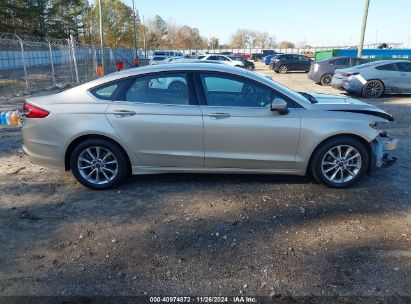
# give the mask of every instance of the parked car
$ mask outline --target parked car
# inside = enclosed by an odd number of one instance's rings
[[[272,54],[270,55],[265,56],[262,58],[262,62],[266,65],[269,65],[271,61],[271,59],[275,56],[277,55]]]
[[[221,52],[221,55],[229,56],[233,55],[233,52],[229,51],[223,51],[225,52]]]
[[[330,85],[333,76],[336,69],[341,69],[346,68],[365,63],[367,62],[367,59],[348,57],[333,57],[328,59],[320,60],[311,64],[310,70],[308,74],[307,73],[308,78],[312,80],[316,83],[325,86]]]
[[[360,180],[362,176],[385,164],[393,164],[386,152],[396,148],[397,140],[381,130],[393,119],[389,114],[375,106],[345,97],[295,92],[259,74],[221,64],[195,63],[148,66],[114,73],[53,95],[27,98],[23,107],[26,115],[22,130],[24,151],[34,163],[63,170],[71,170],[78,181],[88,187],[95,189],[106,189],[119,185],[131,174],[176,173],[252,173],[305,175],[309,172],[320,182],[330,187],[341,188],[351,186]]]
[[[360,94],[365,97],[370,98],[372,97],[377,98],[385,94],[394,94],[411,93],[411,62],[403,60],[382,60],[359,65],[349,68],[336,70],[331,83],[332,87],[339,89],[343,89],[349,93]]]
[[[149,62],[149,65],[155,65],[159,64],[167,59],[169,57],[161,56],[155,56],[151,58]]]
[[[255,64],[252,62],[241,57],[230,56],[229,58],[233,60],[238,61],[243,63],[243,67],[246,69],[250,70],[254,70],[255,68]]]
[[[190,58],[183,57],[177,56],[179,57],[156,57],[152,58],[149,63],[150,65],[163,64],[172,63],[188,59]],[[162,58],[164,59],[161,59]]]
[[[182,57],[185,55],[179,51],[171,50],[160,50],[158,51],[154,51],[153,53],[153,57],[159,56],[166,57],[178,57],[176,56]]]
[[[209,55],[199,56],[198,55],[198,59],[210,61],[218,61],[224,63],[228,65],[240,67],[244,67],[244,63],[241,61],[234,60],[227,56],[216,54],[207,54]]]
[[[262,60],[263,56],[262,53],[253,53],[252,55],[251,53],[251,58],[249,59],[256,61]]]
[[[266,49],[264,50],[262,50],[262,56],[264,57],[270,55],[275,55],[279,53],[274,50]]]
[[[303,71],[308,72],[310,68],[312,61],[311,59],[305,56],[296,54],[280,54],[272,58],[270,62],[270,68],[274,70],[275,72],[280,73],[286,73],[290,71]]]
[[[230,56],[231,57],[239,57],[243,58],[247,60],[251,58],[251,54],[240,53],[236,53]]]

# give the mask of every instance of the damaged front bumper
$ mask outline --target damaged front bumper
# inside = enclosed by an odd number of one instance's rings
[[[370,173],[374,172],[378,168],[383,167],[387,167],[392,165],[396,162],[397,158],[389,156],[388,152],[396,149],[398,145],[398,139],[388,134],[385,131],[380,133],[378,137],[373,140],[371,144],[372,150],[371,164],[370,169]]]

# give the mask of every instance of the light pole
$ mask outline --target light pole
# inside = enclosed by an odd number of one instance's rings
[[[104,38],[103,27],[102,8],[102,0],[98,0],[99,8],[99,19],[100,37],[101,56],[102,72],[104,76],[105,70],[105,61],[104,42]]]
[[[133,27],[134,45],[134,58],[133,62],[135,65],[138,64],[138,59],[137,38],[136,21],[135,6],[135,2],[136,1],[132,0],[133,16]]]
[[[369,4],[370,0],[365,0],[365,4],[363,16],[361,31],[360,40],[358,48],[358,52],[357,56],[359,59],[362,55],[363,47],[364,43],[364,39],[367,21]]]

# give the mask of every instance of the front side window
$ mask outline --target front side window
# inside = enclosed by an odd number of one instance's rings
[[[271,103],[275,95],[272,89],[245,79],[227,75],[209,74],[201,74],[201,78],[204,89],[207,102],[207,105],[212,106],[227,106],[250,107],[264,107],[268,104]]]
[[[168,73],[166,74],[155,74],[142,76],[136,78],[128,89],[125,94],[125,100],[130,102],[153,103],[166,104],[189,105],[189,98],[187,86],[187,77],[185,73]]]
[[[210,56],[206,59],[211,60],[218,60],[218,57],[216,56]]]
[[[404,72],[411,72],[411,62],[397,62],[396,65],[399,71]]]

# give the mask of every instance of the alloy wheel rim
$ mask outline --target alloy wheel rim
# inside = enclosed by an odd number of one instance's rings
[[[331,77],[329,76],[325,76],[323,80],[323,83],[327,85],[331,83]]]
[[[358,150],[351,146],[347,145],[339,145],[330,149],[323,157],[321,166],[322,172],[326,179],[334,183],[341,184],[348,182],[355,178],[359,173],[362,167],[362,161],[361,156]]]
[[[281,72],[287,72],[287,67],[285,66],[281,66],[280,69]]]
[[[118,170],[118,162],[115,156],[112,152],[105,148],[97,146],[87,148],[81,152],[78,158],[77,167],[82,177],[90,183],[99,185],[106,184],[113,180],[117,176]]]
[[[367,84],[366,88],[366,92],[367,96],[373,97],[381,95],[383,88],[382,84],[378,81],[371,81]]]

